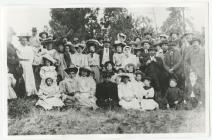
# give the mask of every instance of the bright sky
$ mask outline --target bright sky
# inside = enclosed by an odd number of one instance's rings
[[[8,8],[7,13],[7,21],[8,21],[7,25],[13,27],[17,34],[28,33],[30,33],[32,27],[37,27],[38,30],[42,32],[44,25],[49,25],[49,22],[51,18],[50,15],[50,9],[48,8]],[[160,27],[166,19],[168,17],[169,13],[166,9],[168,7],[154,7],[156,8],[148,7],[143,7],[139,8],[128,8],[129,12],[135,17],[142,16],[147,16],[151,18],[154,22],[153,13],[153,8],[155,12],[157,25]],[[189,7],[186,11],[186,17],[187,17],[193,21],[194,26],[196,30],[201,31],[201,28],[204,27],[205,23],[205,13],[207,12],[205,8],[199,7]]]

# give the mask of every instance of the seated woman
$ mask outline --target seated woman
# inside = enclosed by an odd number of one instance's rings
[[[39,100],[37,101],[36,106],[40,106],[42,107],[46,110],[50,110],[54,107],[62,107],[64,104],[61,99],[61,95],[55,79],[54,78],[54,77],[47,76],[44,80],[45,81],[45,85],[41,86],[38,93]]]
[[[120,75],[122,79],[122,81],[118,86],[118,94],[119,98],[120,102],[119,100],[119,105],[125,109],[131,109],[140,110],[139,100],[138,99],[133,85],[131,81],[130,82],[130,78],[127,74],[124,74]]]
[[[67,77],[62,81],[59,83],[60,92],[62,95],[62,99],[65,103],[66,105],[73,102],[75,99],[74,95],[78,92],[79,92],[77,80],[76,73],[78,72],[78,68],[74,67],[69,68],[65,69],[66,74],[67,72],[68,77]]]
[[[111,79],[112,73],[110,72],[104,72],[103,75],[104,81],[101,83],[97,84],[96,93],[96,97],[97,99],[96,104],[100,107],[106,109],[108,108],[113,109],[113,108],[118,106],[119,99],[118,98],[118,89],[117,84],[111,81]]]
[[[158,108],[159,106],[157,102],[155,102],[154,97],[154,90],[152,86],[151,85],[151,78],[149,77],[144,77],[143,80],[144,85],[143,89],[143,93],[142,98],[138,99],[140,100],[140,103],[142,110],[153,110]]]
[[[93,107],[91,108],[95,109],[97,108],[96,103],[95,90],[96,92],[96,85],[95,80],[91,77],[90,76],[91,71],[90,67],[81,67],[79,70],[79,74],[78,83],[79,93],[78,91],[75,95],[75,97],[79,102],[82,106],[89,107]]]

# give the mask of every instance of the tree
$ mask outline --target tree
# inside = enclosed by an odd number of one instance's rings
[[[58,37],[69,37],[67,38],[73,39],[73,37],[78,37],[82,39],[87,39],[88,37],[92,37],[94,36],[93,31],[96,28],[100,28],[97,24],[95,17],[97,15],[98,11],[97,9],[85,8],[53,8],[55,9],[51,9],[50,13],[51,17],[51,21],[49,23],[52,29],[52,32]],[[92,25],[93,22],[96,25]]]
[[[133,21],[133,19],[131,15],[129,14],[128,13],[127,9],[123,8],[105,8],[104,10],[104,14],[103,18],[102,18],[100,23],[102,27],[103,33],[104,31],[104,36],[107,36],[111,38],[112,40],[113,41],[117,39],[117,34],[121,32],[127,35],[128,38],[126,39],[128,40],[132,37]]]
[[[171,7],[166,9],[171,12],[170,13],[169,16],[163,24],[161,28],[161,30],[165,33],[169,34],[173,31],[176,31],[180,33],[181,34],[185,33],[186,29],[186,26],[190,26],[190,27],[193,31],[193,25],[191,21],[187,18],[185,16],[185,11],[186,9],[182,7]]]

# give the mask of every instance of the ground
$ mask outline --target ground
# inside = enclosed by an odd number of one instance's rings
[[[61,134],[103,134],[126,133],[169,133],[204,132],[204,110],[200,108],[193,110],[177,110],[179,111],[171,110],[141,111],[125,110],[121,109],[115,110],[104,110],[100,109],[96,110],[82,108],[75,106],[70,107],[62,110],[56,109],[49,111],[45,111],[41,108],[36,107],[34,106],[37,100],[37,97],[30,97],[23,99],[16,99],[8,101],[8,135],[34,135],[39,134],[43,135],[48,134],[52,135]]]

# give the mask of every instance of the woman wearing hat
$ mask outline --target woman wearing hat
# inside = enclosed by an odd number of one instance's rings
[[[14,46],[17,50],[17,55],[19,59],[21,65],[23,69],[23,77],[24,79],[26,92],[27,96],[29,96],[37,93],[35,82],[34,73],[33,74],[32,63],[34,58],[34,54],[33,50],[31,46],[28,46],[27,38],[25,37],[21,37],[20,39],[21,43],[20,46]]]
[[[139,59],[136,57],[137,56],[131,53],[131,48],[129,46],[125,46],[123,49],[124,55],[122,66],[124,68],[125,68],[127,64],[131,63],[135,65],[136,67],[139,63]]]
[[[83,50],[85,49],[86,45],[84,44],[77,44],[73,47],[75,47],[76,51],[72,56],[71,54],[71,60],[74,65],[78,67],[87,67],[88,65],[88,58],[86,54],[83,54]]]
[[[57,48],[56,53],[55,53],[53,58],[57,61],[56,62],[55,64],[57,69],[58,75],[61,79],[64,79],[66,75],[64,71],[67,67],[66,62],[64,56],[64,46],[62,42],[57,42]]]
[[[118,43],[119,42],[115,42],[114,46],[116,49],[116,53],[113,54],[113,61],[115,65],[115,68],[116,70],[122,67],[123,59],[124,59],[123,48],[123,47],[126,45],[120,42]]]
[[[90,78],[91,71],[92,71],[90,67],[82,67],[79,69],[79,73],[78,84],[79,92],[77,92],[75,96],[76,98],[82,106],[89,107],[93,107],[91,108],[95,109],[97,108],[96,103],[95,90],[96,92],[96,84],[95,80],[91,77]]]
[[[51,76],[55,81],[57,78],[57,74],[55,66],[53,65],[56,61],[49,55],[47,54],[42,57],[43,58],[44,66],[41,67],[40,71],[40,75],[41,79],[40,88],[45,85],[45,81],[46,77],[47,77]]]
[[[71,68],[66,68],[65,71],[68,76],[62,81],[59,83],[60,93],[62,94],[62,98],[66,105],[71,101],[71,102],[75,100],[75,97],[74,97],[77,92],[79,92],[78,81],[78,79],[76,75],[77,75],[78,69],[77,67],[69,67]]]
[[[87,46],[89,49],[89,54],[87,54],[88,60],[88,64],[94,73],[94,78],[97,83],[101,82],[100,81],[100,58],[99,54],[96,53],[96,48],[99,47],[99,42],[98,44],[94,42],[92,43],[87,44]]]
[[[126,74],[123,74],[119,75],[121,78],[122,79],[120,84],[118,86],[118,91],[119,101],[119,105],[125,109],[131,109],[140,110],[140,107],[136,91],[129,76]]]

